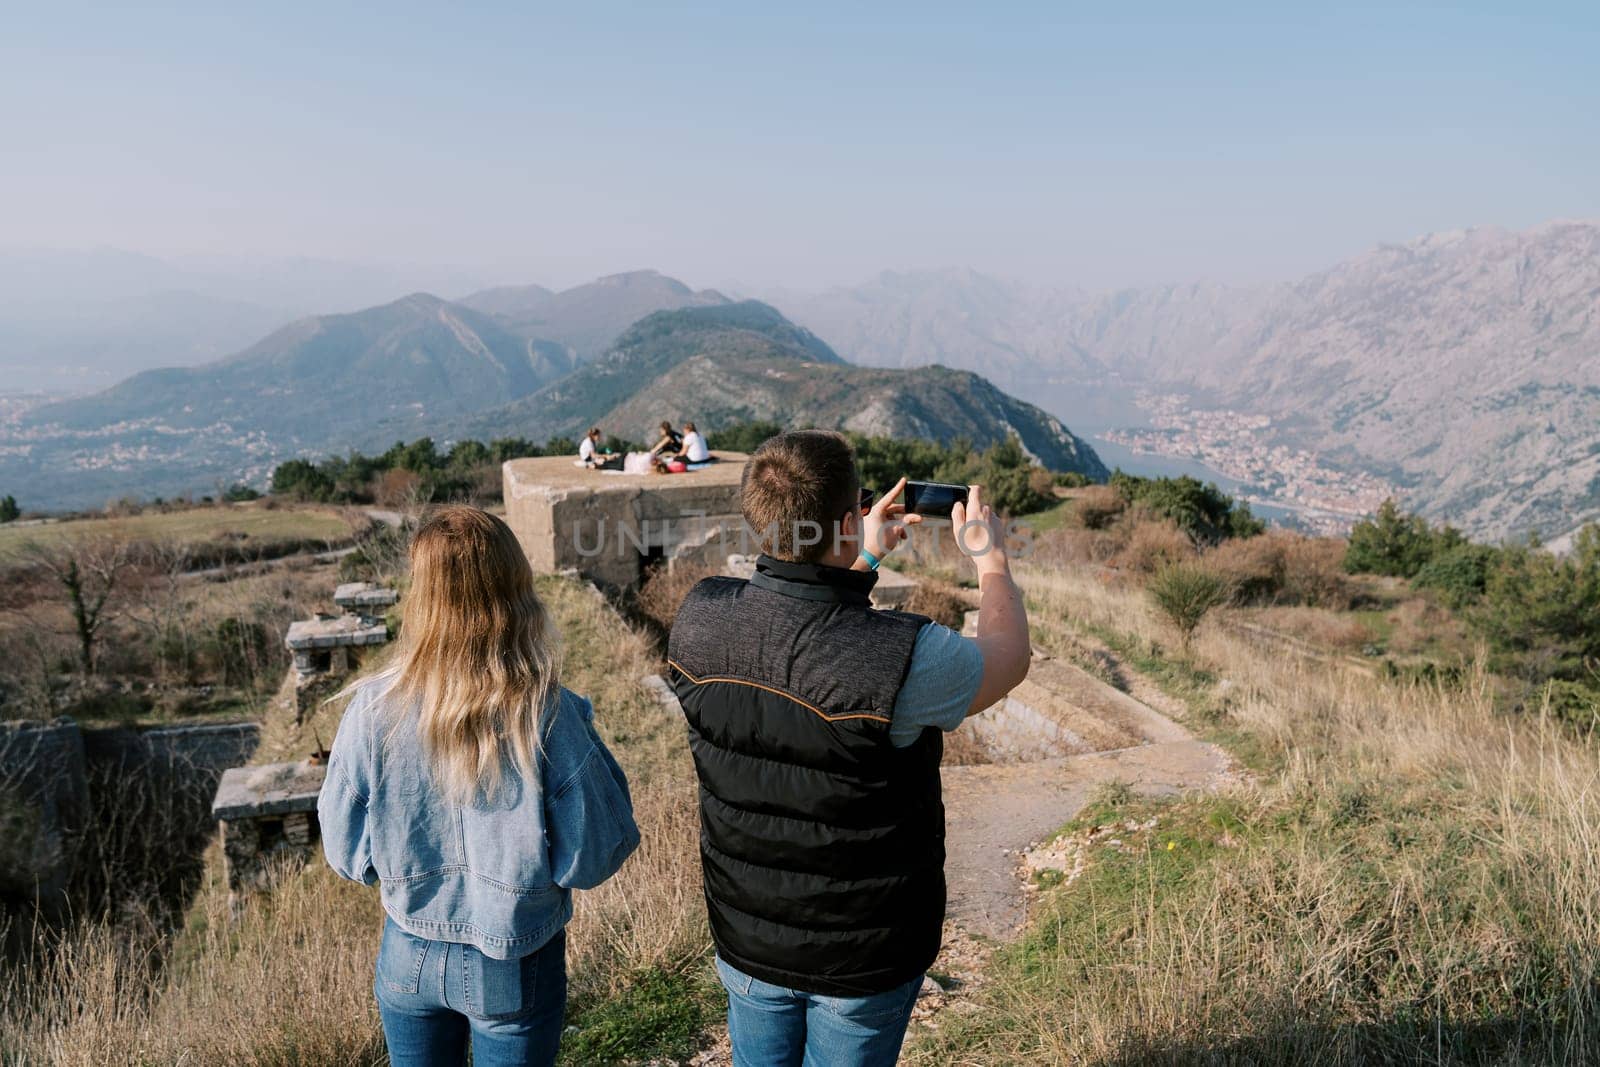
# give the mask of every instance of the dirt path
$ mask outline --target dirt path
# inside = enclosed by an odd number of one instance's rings
[[[1169,796],[1208,786],[1227,772],[1230,763],[1224,752],[1205,742],[1191,739],[1029,763],[946,768],[943,778],[947,818],[947,917],[971,934],[1003,941],[1017,934],[1026,920],[1028,899],[1018,868],[1022,852],[1042,841],[1079,813],[1098,788],[1111,781],[1126,784],[1143,796]]]

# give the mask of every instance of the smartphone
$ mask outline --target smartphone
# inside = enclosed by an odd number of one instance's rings
[[[908,481],[903,494],[902,502],[907,512],[930,517],[950,517],[954,505],[958,502],[965,504],[968,498],[968,486],[932,482]]]

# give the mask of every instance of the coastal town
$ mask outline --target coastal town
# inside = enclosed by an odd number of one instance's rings
[[[1335,469],[1315,452],[1287,443],[1269,416],[1224,409],[1193,408],[1186,394],[1139,392],[1135,403],[1150,416],[1149,428],[1109,430],[1102,435],[1107,440],[1142,453],[1195,460],[1244,485],[1238,494],[1249,503],[1283,508],[1295,512],[1301,523],[1316,534],[1341,535],[1358,519],[1373,512],[1387,497],[1399,497],[1399,488],[1370,473]]]

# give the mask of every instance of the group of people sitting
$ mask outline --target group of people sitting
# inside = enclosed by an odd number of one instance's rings
[[[604,446],[600,427],[592,427],[579,445],[579,465],[592,469],[617,471],[625,473],[680,473],[714,460],[704,437],[692,421],[684,422],[681,435],[668,420],[659,424],[660,438],[649,451],[620,454]]]

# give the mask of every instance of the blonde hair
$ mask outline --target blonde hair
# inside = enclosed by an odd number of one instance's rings
[[[513,533],[502,520],[477,508],[450,505],[433,512],[417,530],[410,545],[411,583],[406,599],[397,663],[386,672],[389,690],[416,707],[418,738],[434,781],[449,799],[462,804],[497,795],[508,761],[526,781],[536,781],[541,716],[558,685],[557,635],[535,590],[532,570]]]

